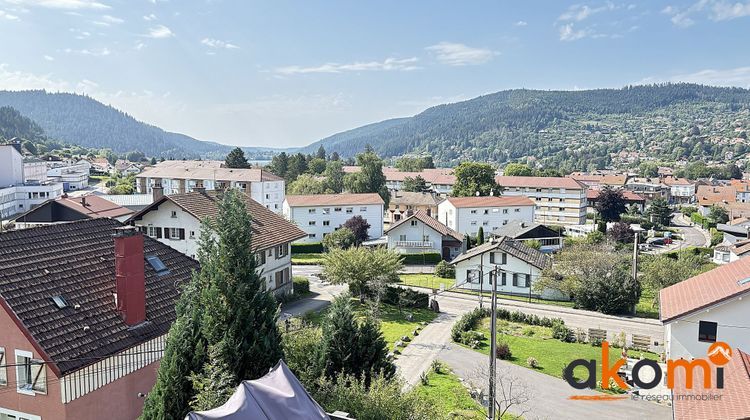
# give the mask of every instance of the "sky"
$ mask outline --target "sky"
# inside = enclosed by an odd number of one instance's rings
[[[671,81],[686,81],[716,85],[750,87],[750,0],[716,0],[605,2],[528,1],[379,1],[123,0],[0,0],[0,90],[42,89],[84,93],[163,129],[230,145],[286,147],[303,146],[331,134],[389,118],[415,115],[430,106],[463,100],[504,89],[523,88],[572,90]]]

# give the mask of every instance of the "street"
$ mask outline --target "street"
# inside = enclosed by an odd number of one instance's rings
[[[674,213],[672,220],[672,226],[678,230],[683,239],[679,241],[675,241],[673,244],[656,248],[652,251],[645,252],[652,254],[660,254],[690,247],[705,247],[710,246],[710,237],[706,231],[700,228],[693,226],[692,222],[681,213]]]

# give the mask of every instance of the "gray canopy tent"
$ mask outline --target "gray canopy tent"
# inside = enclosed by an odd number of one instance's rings
[[[276,366],[266,375],[256,380],[243,381],[225,404],[212,410],[188,413],[185,420],[231,420],[262,419],[275,420],[298,419],[326,419],[330,418],[320,406],[310,396],[296,377],[281,359]]]

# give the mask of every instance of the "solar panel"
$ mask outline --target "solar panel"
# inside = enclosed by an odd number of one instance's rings
[[[161,261],[159,257],[155,256],[148,256],[146,259],[155,271],[159,274],[165,274],[169,271],[165,264]]]
[[[52,299],[56,306],[60,309],[62,309],[68,306],[66,300],[61,296],[53,296]]]

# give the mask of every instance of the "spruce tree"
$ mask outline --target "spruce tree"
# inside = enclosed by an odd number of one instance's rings
[[[198,411],[209,410],[223,405],[229,398],[235,390],[234,376],[229,370],[228,365],[218,358],[219,354],[216,347],[211,347],[208,352],[209,358],[204,366],[202,374],[195,374],[191,375],[191,380],[196,393],[195,397],[191,401],[191,409]]]
[[[228,168],[249,168],[250,165],[245,156],[244,151],[240,148],[236,146],[227,156],[225,162],[225,166]]]
[[[477,245],[480,245],[484,243],[484,234],[483,227],[480,226],[478,229],[476,240]]]
[[[368,386],[372,375],[379,375],[381,374],[387,378],[391,378],[395,372],[395,365],[387,359],[388,352],[387,344],[380,330],[377,320],[371,317],[367,317],[367,319],[360,325],[357,338],[358,359],[360,364],[362,376]]]
[[[349,374],[357,374],[360,370],[360,365],[357,359],[358,347],[358,329],[348,294],[344,294],[335,298],[330,306],[322,327],[322,339],[321,362],[325,375],[332,378],[340,373]]]

